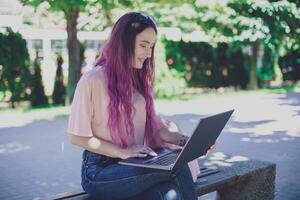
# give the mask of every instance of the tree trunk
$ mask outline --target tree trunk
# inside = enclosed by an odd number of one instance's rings
[[[258,87],[257,75],[256,73],[258,57],[258,53],[259,43],[257,39],[256,41],[251,44],[251,53],[252,53],[250,66],[249,79],[250,79],[249,81],[248,88],[251,89],[257,89]]]
[[[273,55],[274,57],[273,69],[274,75],[273,81],[275,81],[275,84],[279,86],[280,85],[282,85],[283,81],[283,75],[279,66],[279,54],[280,48],[277,44],[274,49]]]
[[[79,12],[79,8],[74,8],[74,9],[69,12],[70,13],[65,13],[67,22],[67,37],[68,35],[67,41],[68,55],[69,59],[68,76],[67,96],[68,96],[67,100],[67,104],[69,104],[72,102],[76,86],[77,83],[80,78],[81,72],[80,59],[80,55],[79,46],[77,38],[77,23]]]

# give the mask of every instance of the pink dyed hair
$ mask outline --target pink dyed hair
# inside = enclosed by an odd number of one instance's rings
[[[107,82],[108,92],[110,99],[108,107],[109,118],[107,124],[107,125],[111,133],[112,140],[120,147],[127,147],[134,144],[134,127],[132,119],[135,110],[132,104],[132,93],[134,88],[145,98],[146,104],[146,116],[145,135],[144,142],[150,146],[153,147],[161,146],[162,142],[159,133],[159,127],[153,104],[153,93],[154,71],[155,66],[153,52],[154,54],[154,46],[152,50],[152,55],[150,59],[146,59],[141,70],[132,67],[134,63],[134,52],[136,36],[147,28],[152,27],[157,34],[157,29],[154,20],[149,16],[143,13],[130,12],[124,15],[117,21],[112,30],[110,37],[103,47],[101,55],[95,60],[95,66],[99,65],[104,66]]]

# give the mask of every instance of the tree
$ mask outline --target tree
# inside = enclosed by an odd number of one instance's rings
[[[125,8],[120,12],[118,14],[126,12],[126,6],[131,10],[135,10],[135,8],[141,11],[144,11],[150,14],[153,12],[156,13],[156,18],[158,11],[163,7],[168,7],[176,5],[176,6],[181,5],[186,2],[191,4],[192,0],[185,0],[181,1],[177,0],[171,1],[164,0],[154,1],[142,0],[132,1],[128,0],[118,1],[96,0],[92,1],[86,0],[61,0],[57,1],[45,0],[20,0],[25,5],[30,5],[36,7],[36,8],[43,4],[47,4],[49,11],[63,13],[66,21],[67,39],[67,44],[69,60],[68,80],[67,93],[69,104],[71,102],[73,97],[76,85],[81,75],[80,71],[80,54],[79,45],[77,41],[77,30],[86,28],[90,30],[94,30],[97,29],[97,26],[93,26],[91,22],[92,22],[104,28],[113,25],[113,18],[117,16],[112,13],[113,10],[121,10],[118,8]],[[85,19],[78,23],[79,15],[85,15]],[[95,18],[98,18],[101,22],[101,20],[106,23],[103,27],[104,22],[103,24],[97,22],[95,23]],[[152,8],[152,12],[150,12],[149,8]],[[168,13],[164,13],[164,15],[168,15]],[[103,17],[99,19],[99,16]]]
[[[257,88],[257,78],[256,73],[257,67],[262,61],[263,46],[268,44],[273,47],[275,58],[274,72],[278,69],[278,56],[279,48],[287,40],[292,40],[297,43],[299,43],[299,39],[300,27],[299,3],[293,3],[298,1],[277,0],[271,1],[263,0],[259,1],[251,0],[229,0],[227,1],[215,1],[211,3],[206,3],[199,1],[195,5],[195,9],[199,14],[198,18],[196,18],[198,24],[209,34],[220,36],[226,36],[229,42],[232,41],[240,41],[244,46],[249,45],[251,49],[247,51],[251,57],[250,64],[250,88]]]
[[[294,40],[298,45],[300,41],[298,35],[300,32],[300,14],[299,5],[293,3],[286,0],[276,1],[272,0],[266,1],[233,1],[227,5],[232,8],[240,15],[244,16],[248,18],[254,18],[262,20],[263,25],[267,27],[267,31],[264,38],[264,45],[267,46],[273,50],[273,55],[274,59],[273,70],[278,82],[282,80],[282,74],[279,68],[278,61],[280,48],[285,44],[287,40]]]
[[[48,100],[46,95],[45,95],[43,83],[42,81],[41,70],[40,57],[39,59],[38,51],[36,51],[36,56],[34,62],[33,61],[34,73],[32,79],[32,87],[31,100],[31,104],[33,107],[36,106],[44,106],[48,105]]]
[[[77,36],[78,26],[78,19],[80,12],[89,13],[89,9],[94,8],[98,8],[98,12],[109,13],[110,10],[118,6],[125,5],[131,5],[131,1],[127,0],[121,1],[115,1],[97,0],[93,1],[83,0],[62,0],[56,1],[32,0],[20,0],[25,5],[31,5],[37,7],[43,3],[47,3],[50,11],[63,13],[66,21],[67,41],[68,54],[69,58],[68,79],[67,94],[69,103],[72,101],[75,90],[76,84],[79,79],[81,74],[80,59],[80,51]],[[111,17],[108,13],[106,17]]]
[[[57,67],[55,79],[55,83],[53,92],[52,97],[54,106],[55,105],[60,105],[58,104],[65,105],[66,89],[63,82],[63,68],[62,70],[63,59],[61,55],[58,55],[57,58]]]

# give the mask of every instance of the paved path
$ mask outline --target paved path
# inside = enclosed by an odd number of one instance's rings
[[[276,199],[289,200],[300,199],[300,176],[299,172],[300,164],[300,93],[275,94],[257,93],[249,93],[225,95],[207,95],[195,100],[183,102],[159,102],[156,109],[165,117],[177,122],[186,134],[190,134],[200,117],[235,108],[235,113],[218,140],[218,145],[212,156],[221,159],[233,159],[238,160],[251,158],[275,162],[277,166],[276,189]],[[69,144],[63,137],[67,122],[66,116],[50,120],[36,120],[32,122],[27,121],[24,116],[10,118],[14,123],[7,127],[0,128],[0,199],[6,200],[19,199],[38,199],[53,194],[80,189],[80,169],[81,149]],[[0,121],[7,120],[8,117],[0,113]],[[214,195],[209,195],[200,199],[211,199]],[[64,150],[62,152],[62,144],[65,140]],[[225,155],[233,155],[229,158]]]

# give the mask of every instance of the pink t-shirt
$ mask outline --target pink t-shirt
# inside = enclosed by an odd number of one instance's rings
[[[107,82],[103,67],[99,66],[93,68],[89,71],[83,74],[78,83],[75,92],[71,108],[67,132],[78,136],[87,137],[91,137],[93,136],[106,141],[112,142],[110,131],[107,126],[108,115],[107,108],[109,102],[109,98],[107,90]],[[145,107],[146,103],[144,97],[136,91],[134,91],[132,97],[132,101],[135,111],[133,118],[133,122],[135,131],[135,143],[142,145],[144,136],[146,119],[146,112]],[[189,163],[194,180],[195,180],[200,171],[198,165],[195,164],[196,160]]]

